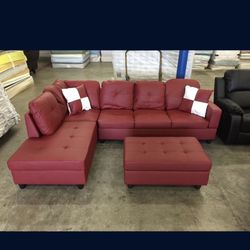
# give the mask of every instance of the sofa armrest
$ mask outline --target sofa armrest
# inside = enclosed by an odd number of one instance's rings
[[[215,128],[217,129],[219,125],[220,120],[222,112],[220,108],[218,106],[211,102],[209,102],[207,107],[206,118],[209,122],[209,128]]]
[[[235,102],[230,99],[226,98],[221,98],[223,99],[218,99],[216,103],[224,112],[228,112],[228,113],[241,115],[245,113],[244,112],[242,108]]]

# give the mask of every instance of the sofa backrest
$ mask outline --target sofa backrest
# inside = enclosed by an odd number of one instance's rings
[[[165,108],[165,86],[166,85],[161,82],[157,81],[136,81],[135,85],[134,94],[134,110],[143,109],[147,109],[164,110]]]
[[[67,106],[62,104],[58,102],[54,95],[50,92],[45,92],[33,100],[29,103],[29,110],[32,116],[32,118],[35,124],[35,127],[37,127],[42,135],[50,135],[54,133],[59,127],[65,118],[65,116],[67,112]],[[30,129],[34,129],[33,125]],[[29,129],[29,127],[26,128]]]
[[[234,101],[238,104],[243,108],[250,108],[250,70],[227,70],[224,75],[226,96]]]
[[[119,109],[132,110],[133,108],[133,100],[134,84],[133,82],[125,81],[111,80],[109,81],[105,81],[102,83],[100,95],[100,101],[101,109]]]
[[[49,92],[53,94],[59,103],[64,104],[62,105],[66,105],[66,101],[64,97],[63,96],[62,92],[61,88],[62,89],[59,85],[55,84],[51,84],[53,85],[49,85],[44,88],[43,92]]]
[[[68,88],[73,87],[77,87],[82,84],[85,86],[85,89],[89,98],[90,103],[92,108],[95,109],[100,109],[100,103],[99,99],[100,95],[100,85],[98,81],[90,80],[80,80],[82,81],[76,80],[64,80],[65,83]]]
[[[182,100],[185,92],[185,86],[187,85],[191,85],[189,86],[200,88],[200,85],[198,81],[191,79],[171,79],[166,82],[166,108],[167,110],[176,109],[180,106]]]

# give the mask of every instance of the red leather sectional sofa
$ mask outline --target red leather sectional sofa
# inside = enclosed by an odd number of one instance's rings
[[[86,183],[94,152],[97,138],[101,140],[122,140],[128,136],[193,136],[200,140],[214,140],[222,111],[214,104],[210,102],[208,106],[206,117],[204,118],[178,110],[184,93],[185,85],[199,87],[199,82],[189,79],[173,79],[165,83],[154,81],[138,81],[134,82],[124,81],[104,81],[101,87],[98,81],[57,81],[45,88],[42,94],[29,103],[29,111],[24,115],[29,139],[25,141],[9,160],[8,165],[11,171],[15,183],[22,187],[26,184],[74,184],[82,186]],[[93,109],[69,117],[66,103],[61,90],[62,88],[75,87],[84,84]]]

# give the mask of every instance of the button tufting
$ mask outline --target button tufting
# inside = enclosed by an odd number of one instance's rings
[[[66,149],[69,147],[67,146],[62,147],[65,149]]]
[[[167,154],[167,151],[163,151],[164,154]]]
[[[76,127],[75,125],[74,129],[78,129],[77,125]]]
[[[70,135],[70,138],[74,138],[74,135]]]
[[[140,143],[143,145],[145,145],[145,142]]]
[[[145,150],[143,152],[144,154],[147,153]]]
[[[162,142],[161,141],[161,145],[164,145],[166,143]]]

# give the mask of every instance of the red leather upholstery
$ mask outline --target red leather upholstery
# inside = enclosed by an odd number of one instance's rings
[[[133,106],[133,92],[134,84],[130,82],[126,81],[104,81],[102,84],[101,92],[100,97],[101,109],[121,109],[132,110]]]
[[[217,129],[219,124],[222,112],[222,111],[218,106],[211,102],[209,102],[208,105],[206,114],[206,118],[209,122],[209,128],[215,128]]]
[[[169,110],[174,109],[178,109],[182,101],[184,94],[186,85],[191,85],[189,86],[200,88],[200,85],[198,81],[190,79],[171,79],[166,82],[166,109]]]
[[[165,108],[165,86],[162,82],[154,81],[137,81],[135,85],[134,107],[134,110],[143,109],[149,109],[164,110]]]
[[[166,112],[162,110],[136,110],[135,112],[134,110],[135,128],[143,128],[141,129],[150,128],[170,128],[171,126],[171,121],[168,116]]]
[[[88,111],[84,111],[80,113],[73,115],[66,115],[65,121],[69,122],[74,121],[88,121],[97,122],[100,112],[100,110],[92,109]]]
[[[86,183],[88,171],[90,167],[97,137],[96,124],[95,122],[81,122],[66,122],[51,136],[44,136],[40,138],[32,139],[27,139],[16,152],[8,161],[8,167],[12,172],[15,183],[22,184],[81,184]],[[73,173],[77,173],[79,177],[78,177]],[[56,175],[56,170],[59,173]]]
[[[190,137],[164,137],[143,137],[145,138],[137,137],[127,137],[124,142],[124,180],[126,184],[143,184],[147,185],[151,184],[158,185],[206,185],[208,181],[209,173],[212,164],[210,160],[199,143],[196,138]]]
[[[59,88],[62,89],[63,88],[67,88],[67,86],[65,82],[66,81],[60,80],[55,80],[53,84],[54,85]]]
[[[54,95],[58,102],[64,105],[66,105],[66,101],[64,97],[63,96],[61,89],[58,85],[49,85],[45,87],[43,91],[44,92],[50,92]]]
[[[50,135],[54,133],[59,127],[64,119],[67,110],[66,106],[59,103],[57,101],[53,94],[49,92],[45,92],[39,96],[35,99],[30,102],[29,104],[29,108],[33,118],[40,132],[44,135]]]
[[[133,111],[129,110],[102,110],[99,117],[98,122],[99,129],[100,128],[108,128],[123,129],[134,128],[134,122]]]
[[[84,84],[85,88],[86,91],[90,101],[92,109],[100,109],[99,97],[100,95],[100,85],[98,81],[90,80],[81,80],[83,81],[77,80],[66,80],[64,81],[68,88],[73,87],[77,87],[82,84]]]
[[[208,128],[208,126],[209,122],[205,119],[199,116],[181,111],[177,110],[168,110],[167,113],[170,119],[172,124],[172,128],[190,128],[194,129],[198,128],[200,129],[204,128]]]
[[[26,126],[27,134],[29,138],[35,138],[40,137],[41,134],[40,134],[39,130],[36,125],[33,119],[31,114],[28,112],[26,112],[25,115],[25,122]]]

